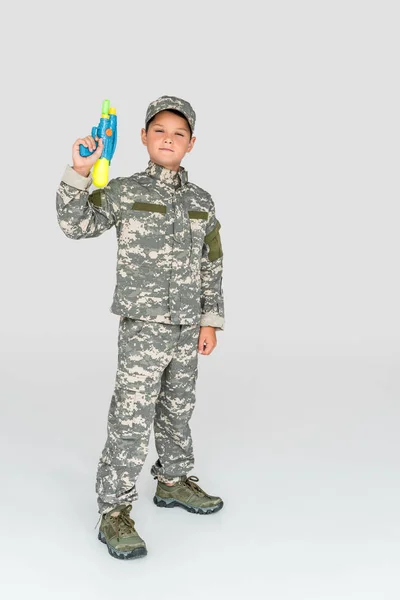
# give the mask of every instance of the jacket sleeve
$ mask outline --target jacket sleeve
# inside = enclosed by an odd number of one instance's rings
[[[220,232],[219,231],[221,226],[215,215],[215,205],[211,198],[211,203],[202,252],[201,265],[201,313],[200,326],[212,326],[219,330],[224,330],[224,301],[222,285],[223,261],[223,256]]]
[[[97,189],[90,193],[89,188],[92,183],[92,176],[85,177],[76,172],[71,166],[67,165],[56,194],[56,207],[58,224],[67,237],[74,239],[97,237],[117,223],[119,216],[119,195],[113,192],[113,179],[103,188]]]

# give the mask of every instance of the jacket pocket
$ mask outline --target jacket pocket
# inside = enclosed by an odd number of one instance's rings
[[[146,265],[150,268],[157,262],[158,252],[165,242],[165,233],[167,206],[164,204],[160,204],[144,202],[133,202],[123,215],[119,238],[119,243],[124,261],[128,263],[131,261],[133,267],[138,267],[142,265]]]
[[[131,208],[132,210],[145,211],[163,213],[161,214],[166,214],[166,205],[158,204],[154,203],[140,202],[134,202],[134,203]]]
[[[208,218],[208,213],[207,211],[203,211],[189,210],[188,213],[190,219],[198,219],[207,220]]]
[[[222,244],[220,235],[219,231],[221,227],[220,223],[217,219],[215,228],[205,236],[204,241],[209,247],[208,257],[210,261],[214,261],[223,256]]]

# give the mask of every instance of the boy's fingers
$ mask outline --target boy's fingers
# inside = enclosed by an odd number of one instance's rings
[[[203,338],[199,338],[198,347],[198,352],[204,355],[209,355],[212,351],[215,346],[214,346],[209,342],[207,342],[207,338],[205,337],[201,337]]]

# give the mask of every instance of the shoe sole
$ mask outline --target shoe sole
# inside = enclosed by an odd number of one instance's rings
[[[205,509],[198,507],[194,507],[178,501],[174,499],[166,499],[155,495],[153,499],[154,503],[159,507],[167,508],[180,507],[184,509],[189,512],[202,515],[205,515],[217,512],[217,511],[221,510],[224,504],[222,500],[220,504],[219,504],[212,508]]]
[[[147,555],[147,549],[144,547],[139,547],[131,551],[124,552],[117,550],[113,547],[109,545],[103,533],[99,530],[98,538],[101,542],[107,545],[108,550],[109,554],[115,558],[124,560],[129,559],[141,558]]]

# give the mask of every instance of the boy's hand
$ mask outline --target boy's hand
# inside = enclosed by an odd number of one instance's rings
[[[216,334],[214,326],[201,326],[200,329],[198,341],[198,350],[201,354],[205,355],[209,355],[213,351],[217,344]]]
[[[103,150],[103,140],[97,136],[94,139],[90,134],[84,138],[78,138],[74,143],[72,149],[72,158],[74,170],[86,177],[89,175],[91,168],[100,157]],[[97,149],[92,155],[85,157],[80,156],[79,145],[82,144],[91,151],[95,149],[95,140],[99,142]]]

